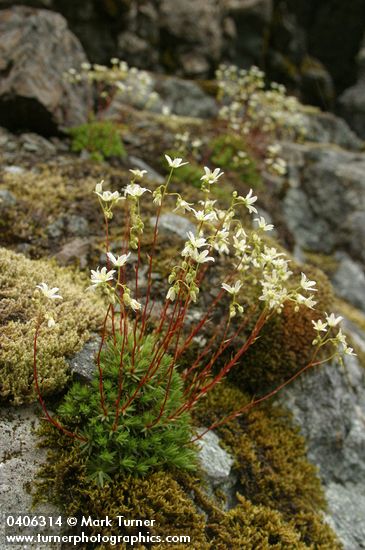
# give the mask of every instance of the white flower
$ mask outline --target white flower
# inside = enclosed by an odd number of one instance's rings
[[[115,257],[110,251],[109,253],[108,251],[107,256],[114,266],[121,267],[123,267],[127,262],[131,254],[131,253],[120,255],[122,256]]]
[[[170,287],[167,293],[166,298],[166,299],[171,301],[175,301],[176,297],[176,292],[175,287]]]
[[[308,297],[306,297],[300,294],[297,294],[296,296],[296,300],[298,304],[302,304],[311,309],[313,309],[317,302],[313,300],[313,295],[311,295]]]
[[[336,317],[333,312],[328,316],[326,313],[326,320],[329,326],[330,327],[334,327],[338,325],[343,319],[344,318],[340,316]]]
[[[256,221],[258,224],[259,228],[266,232],[267,231],[271,231],[274,227],[275,226],[271,224],[267,224],[265,218],[261,216],[259,218],[255,218],[254,221]]]
[[[221,254],[229,254],[229,231],[224,229],[221,229],[223,230],[217,232],[214,242],[213,247],[216,250]]]
[[[106,267],[104,267],[100,270],[99,266],[95,272],[95,270],[91,270],[91,280],[92,284],[90,288],[94,288],[107,282],[113,279],[113,276],[116,270],[112,270],[108,271]]]
[[[116,202],[120,200],[122,200],[122,198],[119,193],[120,192],[114,191],[116,192],[105,191],[101,193],[97,192],[96,193],[101,199],[102,201],[107,202]]]
[[[210,185],[215,183],[219,180],[218,179],[225,173],[220,171],[220,168],[216,168],[213,172],[207,167],[204,167],[205,174],[200,178],[203,182],[207,183]]]
[[[95,189],[95,193],[99,195],[101,192],[102,194],[104,180],[101,180],[100,182],[96,184]]]
[[[140,310],[141,308],[141,304],[136,300],[132,298],[130,301],[130,307],[135,311]]]
[[[203,251],[199,253],[197,249],[193,249],[190,256],[194,260],[198,263],[200,264],[205,263],[211,261],[215,261],[213,257],[208,256],[209,252],[208,250],[203,250]]]
[[[252,206],[257,200],[257,196],[253,196],[253,192],[251,188],[249,192],[245,197],[237,197],[237,200],[241,202],[246,206],[250,213],[254,212],[255,213],[257,214],[257,210],[256,208]]]
[[[130,289],[126,287],[125,287],[123,295],[123,301],[126,306],[129,307],[135,311],[136,311],[141,309],[141,304],[136,300],[130,297]]]
[[[199,210],[201,211],[194,211],[195,218],[200,222],[211,221],[215,221],[217,220],[217,216],[215,212],[214,211],[207,213],[203,212],[205,211]]]
[[[345,355],[356,356],[356,353],[353,352],[353,348],[346,346],[345,346],[343,350],[343,352]]]
[[[273,144],[273,145],[268,146],[267,150],[270,155],[274,157],[275,156],[276,156],[280,153],[282,149],[281,145],[277,144]]]
[[[126,186],[124,190],[125,196],[129,195],[133,197],[141,197],[147,190],[147,192],[151,192],[149,189],[142,187],[135,183]]]
[[[326,332],[327,330],[328,324],[323,322],[324,321],[318,320],[317,322],[313,320],[312,319],[312,323],[315,330],[319,332]]]
[[[144,175],[148,173],[147,170],[133,169],[128,170],[133,174],[136,178],[141,179],[145,176]]]
[[[234,286],[229,285],[225,283],[222,283],[222,288],[228,292],[228,293],[233,295],[238,293],[242,286],[242,282],[240,281],[236,281],[234,285]]]
[[[182,162],[182,158],[178,158],[172,159],[171,158],[169,155],[165,154],[165,157],[167,161],[170,168],[177,168],[182,166],[188,164],[188,162]]]
[[[313,288],[316,284],[316,281],[309,281],[304,273],[301,273],[301,279],[300,286],[305,290],[317,292],[317,289]]]
[[[54,328],[52,327],[56,326],[56,324],[55,320],[51,317],[49,317],[48,320],[47,324],[48,328]]]
[[[346,338],[346,337],[343,333],[341,329],[340,328],[336,337],[337,341],[345,346],[347,345]]]
[[[207,243],[205,238],[201,236],[197,236],[197,238],[191,231],[187,231],[187,236],[189,240],[189,244],[194,248],[200,248],[206,245]]]
[[[189,203],[181,198],[179,196],[176,202],[176,206],[174,210],[173,211],[175,212],[181,210],[184,214],[186,210],[187,212],[194,210],[191,208],[193,205],[193,203]]]
[[[62,296],[58,294],[59,288],[57,287],[49,288],[47,284],[43,282],[38,285],[36,285],[36,288],[39,288],[43,294],[43,295],[49,299],[55,300],[56,299],[62,299]]]

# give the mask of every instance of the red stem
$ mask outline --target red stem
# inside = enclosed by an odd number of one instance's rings
[[[36,391],[39,402],[46,416],[47,421],[48,421],[59,430],[63,432],[66,435],[74,439],[77,439],[84,442],[87,442],[87,439],[75,433],[68,430],[64,427],[50,415],[43,399],[41,393],[38,380],[37,359],[37,343],[39,332],[42,323],[38,320],[34,337],[33,352],[33,374]]]
[[[291,383],[303,373],[311,368],[323,363],[323,361],[314,362],[312,358],[312,361],[303,367],[296,373],[287,380],[278,386],[273,390],[261,397],[252,401],[248,404],[241,408],[233,412],[219,421],[214,423],[208,428],[198,436],[193,439],[193,442],[198,440],[206,434],[207,432],[216,428],[243,414],[252,408],[272,397],[284,388]]]

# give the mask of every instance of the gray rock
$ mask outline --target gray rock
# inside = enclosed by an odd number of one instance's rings
[[[10,166],[6,166],[4,167],[4,171],[7,173],[18,175],[19,174],[24,173],[25,169],[19,166],[11,165]]]
[[[81,269],[86,268],[87,264],[87,256],[89,252],[90,248],[90,240],[86,238],[81,238],[77,237],[67,242],[55,256],[59,264],[63,265],[67,265],[71,263],[78,263]]]
[[[15,197],[9,190],[5,189],[0,189],[0,210],[4,208],[12,207],[15,206],[15,205],[17,201]]]
[[[358,492],[357,487],[350,485],[346,487],[337,483],[330,483],[325,489],[326,496],[329,510],[326,520],[335,531],[342,542],[345,550],[359,550],[365,548],[365,524],[364,520],[365,514],[365,495]]]
[[[205,118],[212,118],[218,115],[218,107],[216,101],[202,90],[199,85],[191,81],[174,78],[167,78],[162,82],[158,88],[159,93],[164,102],[169,108],[172,113],[181,116]]]
[[[75,375],[76,378],[83,382],[90,382],[93,378],[94,373],[96,369],[95,357],[98,352],[101,341],[101,338],[95,334],[92,337],[75,356],[68,360],[71,372]]]
[[[34,133],[23,133],[20,137],[19,142],[23,149],[24,150],[31,153],[56,153],[56,147],[48,140],[41,136]]]
[[[365,204],[365,155],[352,153],[333,146],[326,146],[311,144],[284,144],[283,153],[288,163],[288,177],[290,185],[283,202],[284,213],[288,226],[300,248],[330,255],[336,251],[343,250],[359,261],[365,264],[365,251],[360,238],[364,234]]]
[[[152,168],[144,161],[141,159],[134,156],[130,156],[129,159],[129,164],[134,167],[132,168],[137,168],[141,170],[145,170],[148,172],[146,176],[147,178],[160,184],[164,183],[165,179],[162,175],[158,173]]]
[[[213,431],[209,431],[200,439],[197,442],[199,449],[198,455],[200,464],[205,474],[207,485],[207,491],[210,496],[214,495],[216,489],[223,491],[226,497],[226,507],[229,508],[234,505],[234,487],[237,480],[235,474],[231,471],[234,461],[231,455],[220,446],[220,439]],[[196,431],[200,434],[204,432],[206,428],[201,428]]]
[[[340,110],[342,115],[343,115],[353,129],[364,139],[365,137],[365,58],[365,39],[363,39],[362,46],[358,55],[358,81],[352,86],[343,92],[339,99]]]
[[[30,493],[32,482],[39,468],[46,461],[47,449],[40,449],[37,445],[39,441],[34,431],[39,424],[38,415],[34,407],[22,407],[15,409],[3,408],[1,412],[0,429],[0,537],[2,550],[11,550],[15,548],[14,544],[6,544],[2,537],[5,527],[3,514],[28,514],[32,515],[42,514],[46,516],[57,516],[62,512],[54,506],[48,503],[40,505],[36,509],[32,508],[32,497]],[[34,544],[26,547],[34,550],[48,548],[52,549],[59,548],[59,545],[48,544],[44,545]]]
[[[0,69],[2,76],[0,83],[0,118],[3,125],[11,129],[27,128],[43,135],[56,134],[60,126],[76,125],[86,122],[91,98],[88,84],[71,84],[64,78],[64,74],[70,67],[78,67],[87,60],[79,41],[68,29],[66,21],[61,15],[45,10],[39,10],[22,6],[17,6],[0,12]]]
[[[222,14],[220,2],[207,2],[203,0],[186,0],[182,2],[176,2],[172,0],[160,0],[159,5],[159,24],[161,33],[169,38],[168,53],[170,57],[171,70],[176,69],[178,73],[193,77],[206,76],[213,65],[219,61],[222,51],[222,32],[220,23]]]
[[[338,295],[340,296],[365,312],[365,276],[364,267],[360,264],[354,261],[347,254],[341,254],[341,257],[338,269],[332,278],[332,281]]]
[[[341,113],[348,122],[351,127],[357,132],[359,136],[365,139],[365,80],[362,80],[348,89],[340,96],[339,101],[341,109]]]
[[[172,232],[178,236],[183,240],[187,240],[187,232],[190,231],[195,233],[196,228],[194,224],[187,219],[179,215],[172,213],[167,213],[161,215],[159,219],[159,231]],[[156,218],[154,217],[150,219],[150,223],[154,226]]]
[[[348,125],[342,118],[338,117],[331,113],[315,111],[315,112],[304,115],[304,122],[306,133],[306,140],[321,143],[335,144],[345,149],[357,151],[361,150],[363,147],[363,141],[352,131]]]
[[[261,64],[261,61],[265,55],[265,37],[269,29],[273,11],[273,0],[222,0],[221,4],[224,15],[230,17],[233,27],[228,36],[225,37],[225,48],[230,54],[232,61],[237,65],[246,67],[255,64]]]
[[[363,548],[364,538],[364,523],[351,527],[356,516],[365,517],[365,395],[363,390],[365,383],[365,371],[356,357],[346,357],[345,369],[335,364],[325,365],[309,372],[286,389],[282,401],[292,412],[307,442],[309,459],[319,467],[319,473],[329,501],[329,513],[334,529],[348,550]],[[349,495],[353,501],[351,506],[345,506]],[[354,514],[355,506],[358,506],[358,513]]]
[[[46,230],[49,237],[53,239],[58,239],[63,236],[70,236],[83,237],[87,235],[89,230],[89,226],[88,222],[84,217],[76,215],[68,215],[66,214],[58,218],[48,226]]]

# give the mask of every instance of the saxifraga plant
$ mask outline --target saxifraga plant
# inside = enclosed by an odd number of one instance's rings
[[[168,429],[164,426],[164,421],[175,409],[177,404],[182,405],[183,389],[181,377],[173,370],[170,387],[161,421],[152,431],[148,429],[158,415],[164,401],[166,392],[168,370],[173,359],[167,353],[162,359],[158,370],[147,383],[142,386],[133,404],[119,417],[116,429],[114,430],[115,414],[103,415],[100,402],[98,375],[94,379],[91,385],[74,384],[66,396],[64,403],[59,407],[58,412],[63,421],[74,430],[79,427],[79,432],[86,440],[83,451],[90,457],[88,467],[89,473],[101,485],[115,473],[123,472],[144,475],[151,469],[166,466],[191,469],[195,466],[195,451],[189,444],[191,438],[190,419],[187,413],[183,414],[174,422],[167,423]],[[123,390],[126,395],[132,395],[136,390],[139,382],[148,368],[153,351],[154,341],[150,336],[146,336],[136,351],[134,365],[132,364],[133,338],[130,334],[124,346],[123,357]],[[120,372],[120,351],[123,346],[123,337],[117,334],[116,342],[109,340],[105,350],[101,352],[100,363],[103,373],[103,384],[105,397],[104,406],[112,412],[118,396],[118,379]]]
[[[39,399],[48,421],[83,446],[90,474],[101,484],[116,472],[130,471],[141,474],[162,466],[193,468],[194,454],[191,444],[209,431],[240,415],[274,395],[306,371],[331,359],[353,354],[353,350],[347,346],[345,335],[337,328],[342,318],[326,314],[325,320],[313,321],[314,334],[312,359],[279,386],[243,405],[194,436],[189,425],[189,413],[206,394],[223,380],[255,341],[270,318],[281,313],[285,303],[292,302],[296,311],[303,307],[314,308],[315,281],[310,281],[303,272],[296,285],[292,280],[288,260],[274,248],[265,244],[264,234],[274,228],[261,217],[255,218],[256,229],[251,231],[243,227],[239,211],[241,207],[257,215],[252,189],[245,198],[233,191],[230,208],[222,211],[210,197],[211,187],[224,175],[218,167],[213,171],[205,166],[201,186],[202,198],[197,205],[185,201],[181,195],[170,190],[174,171],[185,164],[181,158],[172,159],[166,155],[170,171],[167,181],[152,192],[135,182],[144,179],[146,171],[132,170],[133,179],[124,189],[124,194],[103,190],[103,182],[97,184],[95,190],[104,216],[107,265],[91,271],[91,290],[100,290],[108,302],[97,360],[96,381],[89,387],[74,386],[59,411],[59,419],[50,415],[43,399],[37,369],[37,347],[38,335],[45,319],[51,329],[55,323],[50,312],[38,316],[34,340],[34,379]],[[151,314],[155,304],[152,275],[158,237],[158,227],[163,204],[173,199],[176,210],[195,218],[196,232],[187,232],[187,241],[168,277],[169,287],[157,324],[152,323]],[[220,255],[231,262],[229,271],[207,309],[192,326],[186,327],[187,312],[197,300],[204,278]],[[109,228],[114,208],[121,203],[125,205],[126,226],[121,256],[110,253]],[[157,210],[151,244],[146,255],[141,246],[144,225],[141,214],[141,197],[151,194]],[[190,365],[179,373],[180,359],[218,310],[220,319]],[[143,260],[147,260],[147,289],[144,297],[140,296],[139,274]],[[255,285],[258,291],[256,304],[246,303],[243,291],[246,285]],[[50,300],[61,299],[57,288],[49,289],[46,283],[40,283],[37,288]],[[127,264],[131,262],[131,250],[136,250],[133,281],[127,281]],[[252,327],[247,337],[245,331],[248,326]],[[323,352],[324,347],[329,350],[327,356]]]

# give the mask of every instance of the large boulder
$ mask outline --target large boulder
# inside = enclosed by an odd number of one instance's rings
[[[363,138],[365,138],[365,40],[364,38],[362,46],[358,55],[358,66],[359,64],[358,80],[354,85],[344,91],[339,100],[339,104],[341,112],[353,129]]]
[[[347,151],[332,144],[307,144],[285,144],[284,149],[288,167],[289,185],[284,197],[283,208],[285,219],[299,249],[312,253],[332,257],[338,268],[329,273],[336,288],[341,296],[365,311],[364,291],[365,285],[364,271],[365,261],[365,251],[363,246],[365,235],[364,223],[365,215],[365,154]]]
[[[253,64],[261,65],[262,61],[266,56],[267,38],[271,21],[273,9],[273,0],[221,0],[221,2],[224,18],[225,57],[239,66],[249,66]]]
[[[308,459],[318,467],[328,503],[328,519],[342,542],[345,550],[352,550],[364,548],[365,534],[365,466],[365,395],[363,390],[365,382],[365,370],[356,357],[348,357],[343,368],[334,363],[317,368],[287,388],[281,400],[292,412],[297,423],[306,439],[308,447]],[[365,350],[365,334],[356,336],[360,349]]]
[[[86,121],[91,99],[91,92],[86,84],[73,85],[64,78],[65,72],[72,67],[78,67],[87,60],[84,52],[77,38],[68,30],[66,21],[61,15],[48,11],[18,6],[0,12],[0,120],[2,125],[12,129],[29,129],[45,135],[55,134],[63,127],[80,124]]]
[[[289,226],[296,238],[297,242],[302,248],[326,254],[330,254],[339,249],[345,249],[365,264],[365,253],[359,233],[363,234],[359,220],[364,219],[365,213],[365,155],[353,153],[338,149],[334,146],[290,144],[286,146],[286,152],[289,164],[290,187],[283,202],[287,221]]]
[[[171,63],[171,68],[179,72],[183,70],[186,75],[197,76],[206,75],[211,67],[219,61],[222,49],[221,10],[219,0],[186,0],[180,3],[173,0],[160,0],[160,29],[161,34],[160,41],[164,43],[164,51],[160,53]]]

